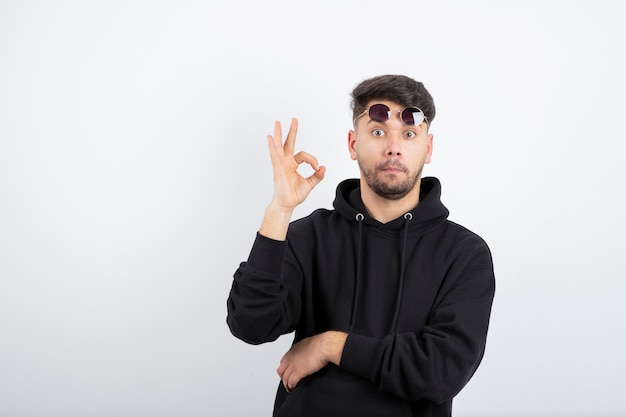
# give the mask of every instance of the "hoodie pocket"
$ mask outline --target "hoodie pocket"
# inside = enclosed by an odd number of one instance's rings
[[[275,417],[369,417],[389,416],[400,417],[408,417],[412,415],[410,402],[379,391],[375,385],[364,379],[343,371],[334,366],[328,366],[317,373],[302,380],[294,390],[284,398],[284,400],[275,413]]]

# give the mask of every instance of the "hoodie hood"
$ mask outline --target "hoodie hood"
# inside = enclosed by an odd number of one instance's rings
[[[346,179],[338,185],[333,205],[337,212],[347,219],[356,220],[359,213],[363,216],[362,220],[364,224],[388,231],[395,231],[402,232],[405,227],[406,219],[410,216],[410,220],[407,232],[410,238],[424,233],[446,219],[450,212],[441,202],[441,185],[438,179],[434,177],[426,177],[421,179],[419,204],[403,216],[384,224],[371,217],[368,213],[361,199],[359,179]]]

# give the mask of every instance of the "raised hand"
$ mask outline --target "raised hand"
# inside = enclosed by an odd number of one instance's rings
[[[274,122],[274,135],[267,135],[268,143],[274,174],[274,197],[272,203],[280,208],[293,210],[296,206],[304,201],[314,187],[323,179],[325,172],[325,167],[319,165],[315,157],[303,151],[294,154],[298,123],[297,119],[293,118],[284,145],[282,139],[282,128],[280,122]],[[304,177],[297,170],[301,163],[307,163],[313,168],[314,173],[308,177]]]
[[[274,135],[268,135],[267,139],[273,169],[274,185],[274,196],[266,211],[264,219],[259,232],[263,235],[276,240],[284,240],[292,213],[296,206],[304,201],[312,190],[324,177],[326,168],[319,165],[317,160],[314,156],[302,151],[294,155],[295,146],[298,124],[297,119],[293,118],[286,139],[283,145],[281,122],[274,122]],[[303,163],[310,165],[314,171],[312,175],[305,177],[297,171],[298,166]]]

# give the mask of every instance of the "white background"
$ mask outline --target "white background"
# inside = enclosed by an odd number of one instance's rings
[[[626,7],[621,1],[314,1],[0,1],[0,417],[270,416],[277,379],[275,369],[292,336],[261,346],[249,346],[231,336],[225,323],[227,297],[233,272],[247,254],[273,189],[265,138],[275,119],[287,123],[293,115],[301,121],[298,148],[312,152],[328,169],[327,177],[297,213],[298,217],[317,207],[330,207],[338,181],[359,173],[346,148],[350,91],[361,79],[384,73],[404,73],[424,82],[434,97],[438,113],[431,130],[435,138],[433,161],[424,174],[439,176],[451,218],[480,234],[492,248],[497,276],[497,291],[485,360],[472,381],[455,400],[455,417],[617,416],[625,414],[626,331],[624,143],[626,139]]]

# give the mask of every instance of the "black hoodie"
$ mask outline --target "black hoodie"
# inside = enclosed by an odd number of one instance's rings
[[[495,284],[491,255],[487,245],[480,237],[463,227],[448,220],[448,209],[440,202],[441,186],[435,177],[422,178],[420,202],[416,208],[385,225],[368,216],[360,197],[359,180],[345,180],[338,186],[333,210],[321,209],[290,224],[286,241],[275,241],[258,234],[247,262],[242,262],[235,274],[227,305],[228,313],[227,322],[233,334],[247,343],[258,344],[277,339],[280,335],[295,331],[295,342],[328,330],[345,331],[348,335],[339,366],[331,365],[304,379],[288,394],[279,383],[273,416],[395,416],[451,416],[452,399],[471,378],[483,357]]]

